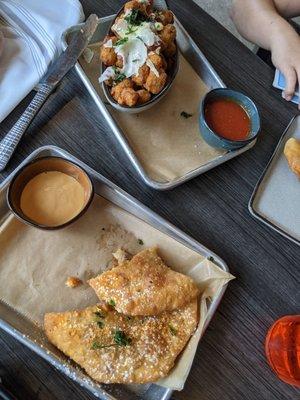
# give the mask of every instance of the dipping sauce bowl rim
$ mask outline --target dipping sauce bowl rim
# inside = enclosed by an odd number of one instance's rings
[[[35,159],[29,162],[18,170],[14,175],[9,185],[7,192],[6,198],[8,206],[11,212],[22,222],[33,227],[43,230],[50,230],[52,231],[62,229],[68,226],[79,219],[88,209],[94,197],[95,192],[93,183],[88,173],[80,166],[77,163],[60,156],[43,156]],[[64,223],[59,225],[51,226],[41,224],[29,218],[22,211],[22,216],[15,208],[11,196],[13,186],[16,180],[25,169],[38,162],[42,160],[46,160],[48,159],[53,159],[60,160],[71,165],[76,167],[84,173],[88,180],[90,185],[90,189],[89,198],[86,203],[82,210],[72,218]],[[42,171],[38,173],[44,173]],[[46,172],[51,172],[49,171],[43,171]]]
[[[247,144],[255,140],[260,132],[261,128],[261,119],[259,111],[256,105],[252,99],[248,96],[241,92],[228,88],[215,88],[206,93],[204,97],[201,102],[201,110],[200,117],[205,125],[205,126],[210,132],[212,134],[217,138],[221,140],[230,144]],[[220,135],[212,129],[209,125],[206,120],[205,113],[205,106],[207,103],[207,98],[213,93],[218,93],[224,92],[224,97],[222,94],[219,98],[227,99],[235,102],[241,106],[247,114],[251,123],[251,118],[243,105],[230,94],[226,95],[225,93],[230,91],[240,96],[247,99],[251,104],[257,114],[258,118],[258,125],[257,132],[250,137],[245,139],[237,140],[228,139]]]

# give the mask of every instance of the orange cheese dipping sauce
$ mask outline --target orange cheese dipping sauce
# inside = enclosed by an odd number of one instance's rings
[[[226,139],[233,140],[243,140],[247,138],[250,132],[251,124],[250,119],[247,113],[241,105],[234,101],[227,99],[216,99],[207,104],[205,111],[205,116],[208,126],[216,133]]]
[[[85,196],[84,189],[80,183],[73,177],[58,171],[49,171],[38,174],[27,183],[21,195],[20,202],[20,207],[24,214],[32,220],[40,224],[53,227],[61,225],[69,221],[80,213],[85,203]]]

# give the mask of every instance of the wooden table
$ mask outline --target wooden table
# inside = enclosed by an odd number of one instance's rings
[[[36,148],[46,144],[55,144],[69,151],[100,172],[174,224],[214,251],[226,260],[232,273],[238,278],[230,285],[219,309],[199,347],[185,390],[174,394],[173,399],[198,400],[290,400],[298,398],[299,394],[294,388],[278,381],[266,363],[263,349],[266,332],[273,321],[282,315],[299,313],[299,278],[300,252],[297,246],[252,218],[248,212],[247,205],[254,187],[287,124],[297,111],[296,107],[282,100],[279,92],[271,88],[273,71],[228,32],[190,0],[170,0],[171,7],[228,86],[243,91],[255,100],[261,112],[263,125],[262,133],[254,149],[170,192],[159,193],[146,187],[141,181],[113,137],[111,131],[103,120],[87,91],[74,71],[65,78],[60,89],[52,97],[29,129],[7,170],[1,176],[1,180],[8,174],[29,154]],[[0,375],[7,388],[22,400],[45,399],[49,400],[80,399],[92,399],[93,396],[62,375],[35,354],[1,331],[0,346]],[[107,0],[82,0],[86,15],[95,12],[101,16],[115,12],[122,2]],[[1,124],[0,135],[4,135],[30,98],[28,98]]]

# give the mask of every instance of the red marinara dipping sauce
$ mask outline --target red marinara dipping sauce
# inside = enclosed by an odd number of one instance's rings
[[[229,99],[217,99],[213,100],[206,105],[205,111],[205,115],[206,121],[209,127],[216,133],[226,139],[235,141],[240,140],[245,140],[248,136],[250,132],[251,124],[250,119],[247,113],[241,105],[234,101]]]

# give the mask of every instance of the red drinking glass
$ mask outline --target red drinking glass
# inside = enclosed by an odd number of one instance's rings
[[[294,316],[286,316],[275,322],[268,332],[265,345],[266,356],[271,367],[281,380],[289,384],[300,387],[300,315]]]

